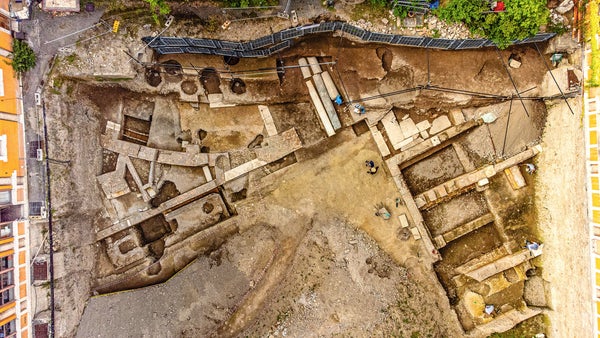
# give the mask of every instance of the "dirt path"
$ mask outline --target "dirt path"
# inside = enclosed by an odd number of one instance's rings
[[[549,332],[551,337],[563,337],[567,334],[573,337],[591,337],[593,328],[592,319],[592,297],[591,292],[588,229],[586,218],[585,171],[585,159],[581,115],[571,115],[564,102],[549,108],[542,144],[543,152],[536,158],[539,168],[536,178],[536,203],[538,210],[541,238],[545,244],[542,264],[544,280],[549,282],[550,294],[549,299],[552,310],[547,312],[550,319],[550,327]],[[577,100],[569,100],[575,112],[581,111],[581,102]]]

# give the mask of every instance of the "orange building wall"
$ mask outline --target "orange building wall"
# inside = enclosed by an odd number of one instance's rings
[[[0,48],[5,50],[8,51],[12,51],[12,37],[10,33],[2,30],[0,30]]]
[[[8,162],[0,161],[0,177],[10,177],[15,170],[20,171],[19,148],[18,144],[19,136],[18,123],[13,121],[0,120],[0,135],[7,135],[7,152]],[[0,63],[2,62],[0,59]]]
[[[17,90],[18,82],[15,74],[13,69],[11,65],[7,64],[11,60],[5,57],[0,56],[0,69],[2,69],[3,75],[4,92],[4,96],[0,98],[0,111],[12,114],[17,114]]]
[[[25,299],[27,296],[27,285],[24,283],[22,283],[19,288],[19,299]]]

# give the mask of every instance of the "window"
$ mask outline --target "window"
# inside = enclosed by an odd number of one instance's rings
[[[13,268],[13,256],[11,255],[10,255],[0,258],[0,271],[2,271]]]
[[[0,239],[2,239],[12,237],[12,223],[9,223],[5,224],[0,224]]]
[[[11,202],[11,191],[0,191],[0,204],[10,204]]]
[[[0,274],[0,289],[4,289],[10,286],[14,286],[14,272],[13,270],[9,270]]]
[[[10,287],[10,288],[1,292],[0,293],[0,305],[4,305],[14,301],[14,287]]]
[[[15,337],[16,335],[16,325],[15,320],[13,320],[1,326],[0,327],[0,338],[4,338]]]
[[[0,135],[0,161],[6,162],[8,161],[7,142],[7,136],[5,133],[4,135]]]

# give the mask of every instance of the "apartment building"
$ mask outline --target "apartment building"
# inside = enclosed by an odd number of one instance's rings
[[[7,64],[12,44],[12,36],[10,28],[9,1],[0,1],[0,337],[31,337],[29,310],[29,301],[28,297],[30,285],[28,222],[27,217],[27,194],[24,129],[19,81],[11,66]]]

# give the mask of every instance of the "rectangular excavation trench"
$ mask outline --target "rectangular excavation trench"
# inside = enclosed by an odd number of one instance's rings
[[[403,169],[402,173],[411,192],[415,196],[449,180],[466,173],[453,146],[449,144],[443,148],[423,159]]]

